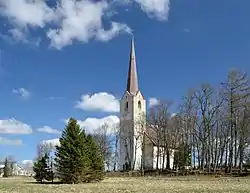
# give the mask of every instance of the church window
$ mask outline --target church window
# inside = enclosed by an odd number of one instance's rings
[[[141,101],[138,101],[138,108],[141,109]]]
[[[125,110],[128,111],[128,102],[126,102],[126,105]]]

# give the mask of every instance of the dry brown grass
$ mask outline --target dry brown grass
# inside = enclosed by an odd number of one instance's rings
[[[194,192],[234,192],[243,192],[250,193],[250,178],[228,178],[202,177],[189,177],[184,177],[158,178],[154,177],[134,178],[106,178],[103,182],[99,183],[87,184],[67,185],[47,184],[36,184],[32,178],[12,178],[6,179],[0,178],[0,193],[78,193],[82,192],[87,193],[131,193],[155,193]]]

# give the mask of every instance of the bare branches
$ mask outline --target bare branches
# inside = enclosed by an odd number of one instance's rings
[[[100,152],[104,159],[104,162],[107,169],[110,170],[112,166],[112,159],[114,152],[113,153],[112,141],[111,136],[108,131],[111,130],[107,124],[105,124],[96,130],[95,131],[93,135],[92,135],[98,146]]]
[[[244,154],[246,147],[250,145],[250,87],[247,75],[238,71],[231,71],[228,76],[228,80],[218,88],[214,88],[208,84],[203,84],[197,89],[190,89],[180,105],[180,112],[174,117],[169,116],[169,107],[171,103],[162,103],[150,109],[147,120],[147,128],[151,138],[158,147],[164,146],[168,150],[171,146],[187,155],[187,151],[192,151],[192,165],[203,170],[214,171],[218,168],[225,168],[229,167],[230,171],[234,167],[240,166],[242,168]],[[186,149],[181,147],[190,147]],[[184,161],[186,165],[189,163]]]
[[[37,158],[41,158],[42,157],[46,154],[50,155],[49,154],[51,153],[53,146],[52,148],[51,144],[47,143],[39,143],[37,146]]]

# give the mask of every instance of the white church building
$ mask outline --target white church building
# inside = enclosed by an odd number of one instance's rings
[[[146,101],[143,96],[139,88],[137,72],[136,63],[134,41],[132,38],[131,44],[130,57],[126,91],[125,91],[121,100],[120,101],[120,143],[119,162],[120,170],[124,170],[127,168],[131,168],[135,170],[139,170],[143,167],[145,169],[161,169],[162,167],[166,168],[167,160],[167,156],[162,156],[163,147],[159,148],[160,152],[157,156],[157,146],[152,137],[153,133],[146,128]],[[174,157],[174,153],[172,150],[169,157],[170,168],[173,168]],[[157,158],[158,156],[158,168],[157,165]]]

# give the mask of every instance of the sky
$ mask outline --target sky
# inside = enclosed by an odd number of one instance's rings
[[[25,0],[0,0],[0,158],[10,155],[14,156],[19,163],[25,163],[35,158],[37,144],[44,143],[57,144],[62,130],[70,117],[76,118],[81,126],[90,133],[105,123],[111,125],[119,123],[119,101],[125,90],[129,60],[130,42],[133,34],[135,41],[135,48],[138,74],[139,78],[139,87],[147,102],[148,107],[156,104],[160,100],[164,99],[173,101],[177,105],[190,88],[196,88],[202,83],[210,83],[215,86],[226,79],[229,70],[237,68],[250,73],[250,26],[249,22],[250,14],[249,10],[250,0],[212,0],[208,1],[192,0],[126,0],[122,1],[114,0],[46,0],[35,1]]]

